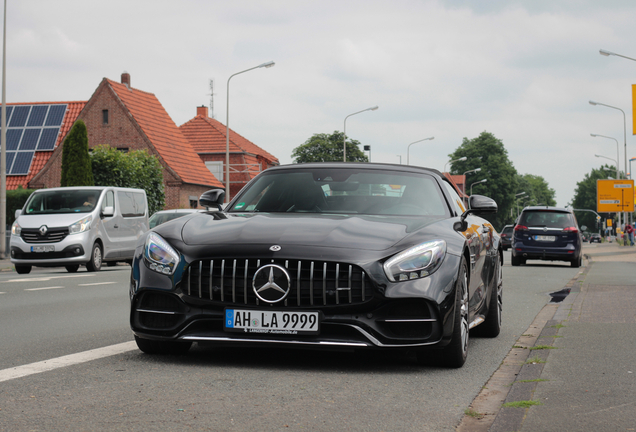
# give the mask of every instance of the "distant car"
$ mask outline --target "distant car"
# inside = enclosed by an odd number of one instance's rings
[[[514,229],[511,263],[514,267],[524,263],[529,259],[555,261],[569,261],[572,267],[580,267],[582,262],[582,237],[576,219],[572,211],[564,208],[545,206],[525,207],[522,212]]]
[[[596,233],[590,235],[589,242],[591,243],[598,242],[596,243],[600,243],[602,242],[602,238],[600,234]]]
[[[177,218],[190,214],[202,211],[201,209],[172,209],[170,210],[165,210],[159,211],[155,213],[150,217],[149,222],[149,228],[151,229],[164,223]]]
[[[512,239],[513,235],[514,225],[506,225],[500,233],[502,248],[504,251],[511,247]]]

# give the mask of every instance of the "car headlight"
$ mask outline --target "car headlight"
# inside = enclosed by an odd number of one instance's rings
[[[88,216],[73,224],[69,226],[69,234],[76,234],[84,232],[89,230],[91,225],[92,220],[92,216],[88,215],[90,216]]]
[[[171,275],[175,270],[180,260],[179,255],[162,237],[155,233],[150,233],[146,240],[144,248],[144,256],[150,269],[162,274]]]
[[[11,234],[13,235],[20,236],[21,232],[21,227],[18,223],[17,221],[14,221],[11,228]]]
[[[409,280],[427,277],[439,268],[446,254],[446,243],[442,240],[437,240],[420,244],[404,251],[396,255],[385,262],[383,266],[386,275],[392,282]]]

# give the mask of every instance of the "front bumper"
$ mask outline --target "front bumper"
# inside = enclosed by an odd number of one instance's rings
[[[60,242],[48,243],[26,243],[20,236],[12,235],[10,241],[10,254],[12,263],[20,265],[47,266],[54,266],[72,264],[82,264],[90,261],[91,248],[84,245],[92,245],[92,240],[90,237],[90,232],[83,232],[83,233],[68,235]],[[32,248],[36,246],[48,246],[55,249],[51,252],[34,252]]]

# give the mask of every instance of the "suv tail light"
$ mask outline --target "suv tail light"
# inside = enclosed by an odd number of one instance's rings
[[[577,233],[578,231],[579,230],[575,227],[567,227],[562,231],[570,233]]]
[[[514,229],[516,231],[528,231],[528,227],[526,226],[520,225],[516,225]]]

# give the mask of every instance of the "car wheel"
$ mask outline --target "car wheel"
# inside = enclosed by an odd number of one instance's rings
[[[578,268],[581,266],[582,262],[582,258],[580,255],[579,257],[574,259],[570,262],[571,266],[571,267]]]
[[[468,270],[465,258],[462,258],[460,265],[459,273],[455,291],[456,291],[454,321],[452,338],[450,344],[444,348],[440,354],[441,365],[450,368],[459,368],[463,366],[467,358],[469,334],[468,311],[469,306],[468,291]]]
[[[135,335],[135,341],[139,349],[146,354],[175,355],[185,354],[190,349],[192,342],[159,341],[140,338]]]
[[[521,263],[521,258],[516,256],[513,254],[511,254],[511,265],[514,266],[519,266]]]
[[[31,272],[32,268],[32,266],[24,265],[15,265],[16,272],[19,274],[27,274]]]
[[[100,270],[102,265],[102,250],[100,245],[96,242],[93,246],[90,261],[86,265],[87,270],[91,272],[95,272]]]
[[[482,324],[475,328],[475,333],[480,336],[493,338],[499,335],[501,329],[502,317],[503,275],[502,264],[498,258],[495,271],[495,278],[493,289],[489,303],[488,313],[485,320]]]
[[[74,273],[78,271],[79,267],[79,265],[69,265],[65,266],[66,270],[70,273]]]

